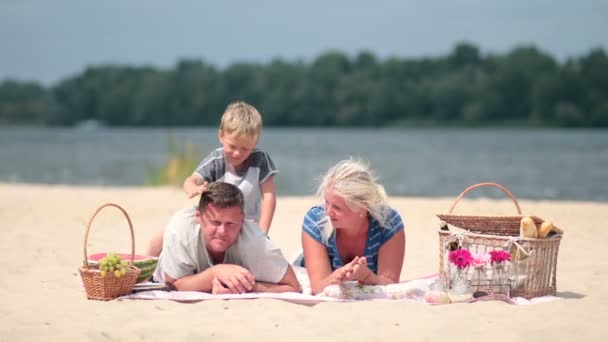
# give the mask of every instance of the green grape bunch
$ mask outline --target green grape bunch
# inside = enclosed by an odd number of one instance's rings
[[[100,275],[105,278],[109,274],[113,274],[115,277],[120,278],[126,274],[128,265],[127,261],[123,260],[120,256],[113,253],[110,253],[99,261]]]

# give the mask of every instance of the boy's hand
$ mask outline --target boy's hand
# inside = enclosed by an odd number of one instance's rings
[[[206,180],[204,183],[200,185],[196,185],[192,184],[192,186],[187,187],[186,192],[187,195],[189,199],[194,197],[198,195],[200,195],[208,189],[208,183]]]

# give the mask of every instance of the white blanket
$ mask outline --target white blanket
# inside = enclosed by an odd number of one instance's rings
[[[119,300],[132,299],[141,299],[145,300],[162,299],[189,303],[207,300],[248,299],[268,298],[282,300],[298,304],[313,305],[323,302],[344,302],[362,300],[377,300],[406,301],[411,300],[419,302],[425,302],[425,293],[429,291],[430,284],[437,279],[437,274],[385,286],[362,286],[354,282],[348,282],[340,286],[336,285],[329,286],[319,295],[311,295],[309,279],[304,268],[294,267],[297,276],[304,293],[289,292],[285,293],[254,293],[234,294],[214,295],[207,293],[192,291],[143,291],[120,297]],[[502,295],[491,295],[470,300],[466,303],[471,303],[480,301],[497,300],[516,305],[525,305],[556,300],[560,297],[550,296],[539,297],[529,300],[518,297],[512,298]]]

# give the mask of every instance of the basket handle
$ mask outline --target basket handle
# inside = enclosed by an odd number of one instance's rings
[[[84,267],[88,269],[89,265],[88,264],[88,259],[87,246],[89,234],[91,227],[93,221],[96,216],[103,208],[111,206],[118,208],[122,212],[126,218],[130,229],[131,239],[131,259],[129,263],[130,266],[133,265],[135,246],[135,242],[133,226],[129,216],[125,210],[117,204],[111,203],[105,203],[98,207],[92,215],[89,220],[87,224],[84,242],[84,259],[83,263]]]
[[[501,190],[510,197],[514,204],[516,208],[519,215],[521,215],[521,210],[518,202],[512,193],[505,187],[497,183],[491,182],[484,182],[482,183],[475,184],[467,188],[457,197],[455,201],[452,205],[449,211],[449,215],[452,213],[456,205],[465,194],[477,188],[487,186],[492,186],[496,187]]]

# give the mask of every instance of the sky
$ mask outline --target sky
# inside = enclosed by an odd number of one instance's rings
[[[466,41],[477,45],[483,53],[504,53],[519,45],[533,44],[561,61],[586,54],[593,48],[600,47],[608,52],[608,0],[443,0],[362,1],[322,0],[294,1],[284,0],[230,1],[179,0],[175,1],[145,0],[113,0],[97,1],[75,0],[0,0],[0,80],[11,78],[23,81],[37,81],[49,85],[82,72],[88,65],[115,64],[172,68],[179,59],[188,58],[200,59],[220,67],[236,62],[268,62],[275,58],[282,58],[288,61],[302,60],[308,62],[327,50],[339,50],[351,56],[362,50],[373,51],[379,58],[396,57],[401,58],[446,55],[459,42]]]

